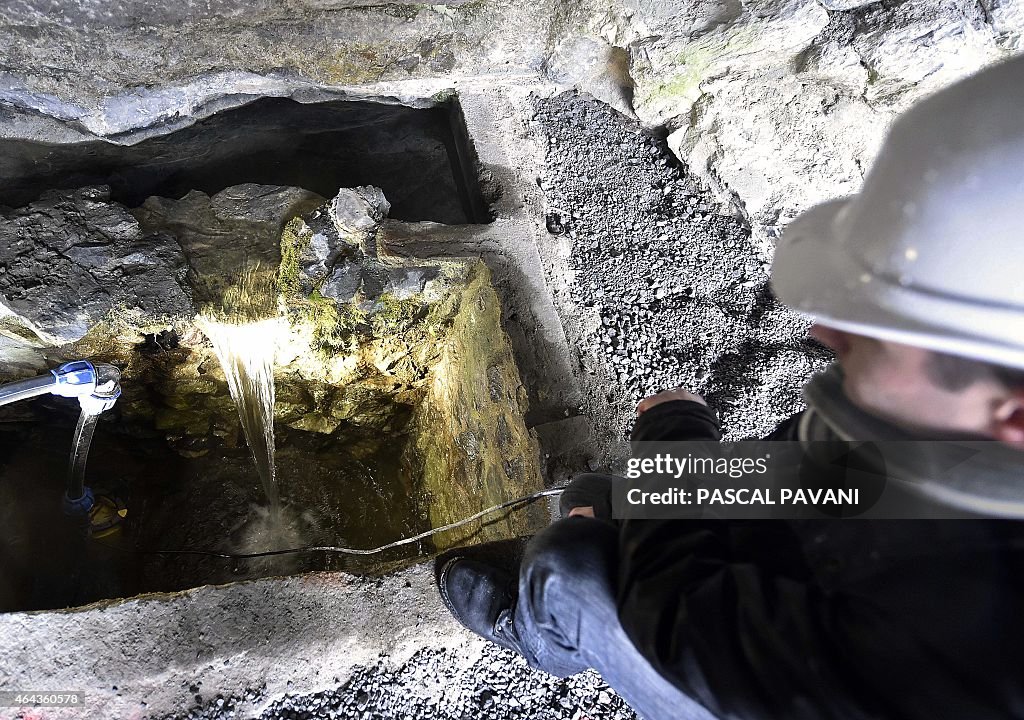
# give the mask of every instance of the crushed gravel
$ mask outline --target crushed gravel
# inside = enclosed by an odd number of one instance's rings
[[[587,671],[563,680],[531,669],[520,656],[487,643],[479,646],[477,652],[467,653],[465,649],[426,649],[419,652],[398,669],[382,664],[358,669],[349,680],[335,689],[317,694],[288,696],[272,704],[259,716],[260,720],[311,720],[345,718],[364,720],[409,720],[423,718],[442,720],[484,719],[489,720],[634,720],[637,716],[595,673]],[[239,697],[216,697],[204,700],[197,684],[197,705],[188,711],[169,716],[164,720],[221,720],[247,716],[236,711],[240,704],[258,702],[262,696],[257,689]]]
[[[660,138],[642,131],[636,122],[585,95],[570,91],[549,99],[535,98],[534,130],[547,145],[543,172],[538,180],[547,204],[546,227],[552,243],[561,245],[565,265],[549,272],[559,310],[591,399],[586,409],[610,448],[628,432],[637,401],[660,390],[683,386],[704,396],[720,414],[727,440],[766,435],[782,420],[802,408],[799,389],[813,371],[827,364],[829,352],[806,338],[807,323],[777,301],[768,287],[769,256],[751,240],[749,228],[734,216],[721,214],[717,203]]]

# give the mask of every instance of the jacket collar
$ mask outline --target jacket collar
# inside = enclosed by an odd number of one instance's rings
[[[838,365],[834,364],[824,372],[816,375],[803,387],[808,409],[798,427],[798,437],[801,442],[825,441],[867,441],[881,443],[888,481],[901,483],[905,489],[930,501],[966,512],[989,516],[1024,518],[1024,453],[997,441],[983,438],[928,438],[916,435],[861,410],[849,402],[842,389],[843,374]]]

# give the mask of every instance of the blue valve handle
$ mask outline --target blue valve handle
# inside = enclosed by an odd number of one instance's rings
[[[72,398],[77,398],[90,395],[95,390],[97,377],[96,369],[90,361],[79,360],[66,363],[51,371],[55,379],[55,384],[50,394]]]

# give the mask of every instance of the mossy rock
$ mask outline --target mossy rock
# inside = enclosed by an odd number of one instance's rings
[[[281,260],[278,272],[278,290],[285,295],[304,293],[304,283],[300,268],[300,259],[303,253],[309,245],[313,232],[300,217],[294,217],[287,222],[282,231],[280,240]]]

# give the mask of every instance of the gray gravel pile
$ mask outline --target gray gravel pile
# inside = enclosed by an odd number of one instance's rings
[[[609,107],[573,91],[548,99],[535,99],[535,131],[547,138],[545,170],[539,180],[547,205],[546,226],[554,241],[570,244],[568,298],[561,296],[560,311],[592,393],[604,394],[608,407],[596,402],[590,410],[609,433],[620,438],[629,426],[637,400],[663,389],[682,385],[703,395],[721,415],[727,436],[735,439],[763,434],[801,407],[799,388],[813,370],[827,363],[827,351],[805,340],[806,323],[775,300],[767,285],[770,259],[751,242],[749,230],[738,219],[718,214],[714,200],[660,140],[642,132],[637,124]]]
[[[348,682],[333,690],[313,695],[289,696],[273,704],[260,716],[260,720],[314,720],[322,718],[357,718],[361,720],[400,720],[424,718],[460,720],[467,718],[494,720],[635,720],[636,715],[594,672],[585,672],[563,680],[531,669],[520,656],[488,644],[478,653],[467,654],[465,649],[450,650],[430,649],[421,651],[396,670],[382,664],[357,670]],[[217,697],[189,711],[165,720],[223,720],[246,716],[237,712],[238,699]],[[259,695],[254,691],[245,699],[250,701]]]

